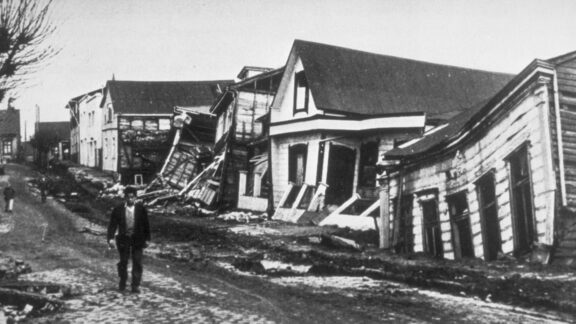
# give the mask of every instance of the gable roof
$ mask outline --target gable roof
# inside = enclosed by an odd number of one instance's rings
[[[106,93],[102,100],[102,105],[105,101],[107,96],[110,96],[115,112],[120,113],[151,114],[156,114],[160,113],[171,114],[175,106],[210,106],[217,96],[219,91],[234,81],[230,80],[198,81],[123,81],[109,80],[106,85]]]
[[[16,109],[6,109],[4,110],[0,110],[0,135],[20,135],[20,111]]]
[[[70,138],[70,121],[60,121],[58,122],[39,122],[37,131],[46,134],[52,134],[59,140],[65,140]]]
[[[301,60],[316,106],[321,109],[338,112],[368,115],[375,115],[420,112],[424,112],[431,116],[437,116],[463,109],[468,108],[481,101],[491,97],[512,79],[514,75],[469,69],[365,52],[346,48],[304,41],[296,40],[292,49]]]

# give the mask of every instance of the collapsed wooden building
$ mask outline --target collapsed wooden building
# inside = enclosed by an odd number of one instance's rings
[[[168,177],[174,178],[175,174],[186,173],[175,187],[179,190],[178,195],[187,200],[195,201],[207,208],[236,208],[266,211],[268,207],[268,195],[270,184],[268,173],[268,145],[266,127],[266,117],[277,89],[282,70],[254,67],[245,67],[238,76],[241,80],[226,87],[206,111],[181,111],[190,117],[191,123],[182,126],[181,137],[176,137],[174,153],[171,153],[159,177],[165,184]],[[201,140],[194,141],[206,152],[208,140],[210,144],[210,159],[202,158],[197,160],[203,165],[194,167],[194,163],[189,163],[191,154],[183,154],[181,148],[187,132],[194,133],[200,122],[205,124],[201,127],[207,131],[208,122],[213,123],[211,136],[205,133]],[[149,192],[159,189],[151,186]]]
[[[511,75],[448,66],[370,53],[328,45],[296,40],[293,45],[270,114],[270,148],[275,219],[293,222],[335,225],[357,229],[376,229],[380,207],[380,190],[377,181],[377,161],[383,153],[408,140],[421,136],[426,129],[446,120],[465,108],[491,97],[511,79]]]
[[[229,80],[201,81],[125,81],[111,80],[107,82],[101,104],[104,119],[102,129],[103,146],[102,151],[102,169],[115,172],[120,176],[122,184],[141,185],[148,184],[156,178],[158,172],[163,166],[170,149],[176,131],[170,126],[174,108],[178,106],[200,108],[209,107],[218,94],[218,90],[233,82]]]
[[[381,228],[385,247],[393,247],[405,252],[424,252],[437,257],[456,259],[475,257],[493,261],[503,255],[528,258],[545,263],[553,258],[573,265],[576,258],[576,161],[576,52],[548,60],[535,60],[486,102],[471,107],[449,121],[427,132],[422,138],[411,141],[385,153],[382,162],[382,206],[387,207],[382,215],[384,223],[390,222],[391,228]]]

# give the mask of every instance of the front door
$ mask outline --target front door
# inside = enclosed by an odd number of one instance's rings
[[[332,144],[330,148],[329,155],[327,178],[328,187],[326,190],[326,194],[325,198],[326,204],[340,205],[350,198],[352,196],[353,190],[355,159],[356,155],[355,150],[339,145],[334,145]]]
[[[451,222],[453,249],[454,247],[455,258],[458,259],[470,257],[474,257],[474,250],[471,226],[469,215],[467,198],[465,192],[461,192],[447,197]]]

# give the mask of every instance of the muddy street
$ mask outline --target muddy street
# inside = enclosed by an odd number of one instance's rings
[[[103,235],[105,214],[87,216],[82,213],[72,212],[56,199],[48,199],[44,204],[27,183],[38,175],[27,167],[11,164],[6,167],[7,178],[17,192],[13,213],[0,212],[1,237],[0,250],[3,255],[22,260],[31,266],[32,272],[20,275],[19,280],[50,283],[66,287],[68,293],[60,297],[64,304],[62,309],[40,315],[31,315],[22,320],[29,323],[251,323],[541,323],[567,323],[575,321],[573,315],[540,308],[526,308],[510,306],[460,294],[448,294],[391,281],[377,280],[365,277],[313,275],[308,272],[311,265],[301,264],[287,264],[271,259],[261,263],[265,271],[233,266],[240,254],[260,253],[250,251],[219,235],[216,223],[212,232],[206,234],[185,220],[167,219],[163,215],[151,213],[152,245],[145,251],[142,290],[140,294],[118,293],[116,272],[117,252],[108,249]],[[284,270],[271,275],[269,269]],[[182,256],[183,245],[189,255]]]

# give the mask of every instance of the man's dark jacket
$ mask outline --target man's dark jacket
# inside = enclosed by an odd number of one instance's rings
[[[146,241],[150,241],[150,230],[148,217],[146,209],[139,203],[136,203],[134,209],[134,229],[132,239],[133,244],[136,246],[144,246]],[[107,240],[109,241],[114,238],[114,234],[118,228],[118,236],[117,238],[119,242],[123,241],[127,238],[126,233],[125,208],[127,205],[123,204],[114,208],[111,214],[110,220],[107,232]]]

